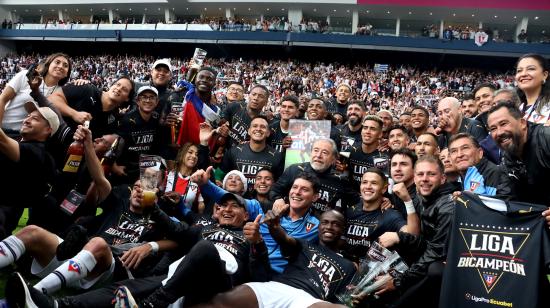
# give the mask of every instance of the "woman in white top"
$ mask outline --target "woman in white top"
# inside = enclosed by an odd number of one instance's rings
[[[548,61],[543,57],[537,54],[527,54],[520,57],[517,63],[515,79],[518,87],[518,94],[522,103],[520,107],[524,114],[524,118],[529,121],[535,123],[550,125],[550,84],[547,80],[550,68]]]
[[[0,123],[2,128],[9,136],[18,136],[23,120],[28,115],[24,107],[25,103],[29,101],[33,101],[27,75],[28,70],[20,70],[8,83],[0,96]],[[71,62],[68,56],[62,53],[54,53],[46,58],[43,64],[40,65],[38,69],[39,73],[42,78],[42,82],[38,90],[46,97],[57,91],[61,91],[61,86],[68,82],[71,69]]]

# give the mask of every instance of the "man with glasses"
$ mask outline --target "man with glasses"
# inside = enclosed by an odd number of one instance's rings
[[[142,154],[154,154],[158,153],[159,119],[158,115],[154,112],[159,102],[157,89],[150,86],[144,86],[138,89],[136,102],[137,108],[124,116],[120,123],[117,134],[123,138],[124,142],[124,147],[120,156],[113,166],[113,172],[118,177],[119,183],[133,183],[139,178],[139,156]]]

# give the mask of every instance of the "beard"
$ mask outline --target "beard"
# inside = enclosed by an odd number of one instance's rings
[[[496,141],[499,146],[505,151],[516,156],[519,154],[520,147],[521,143],[521,134],[518,132],[513,132],[509,133],[505,133],[497,137]],[[505,146],[501,144],[502,140],[508,138],[512,141],[507,145]]]
[[[361,118],[355,115],[351,115],[349,118],[349,124],[354,127],[360,124],[361,122]]]

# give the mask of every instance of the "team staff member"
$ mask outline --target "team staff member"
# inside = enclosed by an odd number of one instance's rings
[[[320,180],[320,186],[319,197],[313,204],[314,212],[318,215],[322,212],[335,208],[343,212],[348,205],[357,203],[358,199],[358,195],[350,186],[349,181],[338,176],[334,172],[332,167],[335,163],[338,153],[335,142],[331,139],[318,139],[313,143],[311,153],[311,161],[292,165],[285,169],[278,181],[274,184],[270,193],[270,199],[274,201],[274,207],[281,206],[284,202],[283,198],[287,196],[291,188],[295,178],[302,172],[307,172],[315,174]]]
[[[438,125],[441,131],[439,138],[439,147],[442,148],[448,147],[448,140],[454,135],[464,132],[468,133],[480,142],[488,135],[483,124],[476,120],[464,117],[460,109],[460,102],[455,97],[446,97],[439,101],[437,108],[437,114],[439,118],[439,122]]]
[[[157,154],[159,150],[158,141],[159,135],[164,131],[160,129],[158,115],[154,112],[159,102],[157,89],[150,86],[144,86],[138,89],[136,102],[137,108],[124,115],[120,123],[117,134],[123,138],[124,142],[124,147],[120,156],[112,168],[113,174],[118,176],[117,182],[124,183],[134,183],[139,177],[140,172],[139,167],[139,158],[141,154]]]
[[[468,134],[464,133],[459,133],[451,138],[449,142],[449,154],[454,164],[461,175],[461,182],[463,185],[463,190],[468,191],[487,196],[494,196],[504,199],[508,199],[513,197],[512,190],[512,184],[507,176],[500,167],[494,164],[483,156],[483,150],[475,138]]]
[[[250,141],[239,145],[235,145],[226,152],[221,163],[220,167],[223,172],[227,173],[233,170],[238,170],[243,173],[247,180],[247,184],[250,193],[254,186],[255,177],[258,171],[263,168],[269,168],[278,172],[283,169],[284,161],[283,155],[267,144],[267,140],[270,134],[269,125],[265,116],[256,116],[250,123],[250,127],[247,134],[250,136]],[[276,173],[276,178],[279,176]]]
[[[505,152],[503,160],[503,165],[505,172],[513,180],[516,196],[519,201],[541,204],[550,206],[550,195],[547,191],[547,181],[550,176],[550,167],[548,163],[550,159],[550,128],[540,125],[532,124],[523,118],[520,110],[511,103],[500,103],[489,110],[488,123],[492,137]],[[550,209],[543,214],[550,225]]]

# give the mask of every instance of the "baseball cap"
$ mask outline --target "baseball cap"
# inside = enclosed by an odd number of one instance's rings
[[[228,192],[223,195],[218,203],[221,204],[222,204],[228,201],[235,201],[238,205],[242,207],[246,210],[245,202],[243,198],[242,197],[238,195],[233,193]]]
[[[157,67],[159,65],[163,65],[167,67],[170,71],[172,68],[170,62],[170,60],[166,58],[162,58],[164,59],[159,59],[155,61],[152,67],[153,69]]]
[[[37,110],[48,123],[52,130],[50,136],[55,134],[56,133],[58,129],[60,124],[58,115],[50,108],[48,107],[37,107],[37,103],[33,101],[30,101],[25,104],[25,108],[26,110],[29,114],[36,110]]]
[[[147,91],[151,91],[155,93],[158,97],[158,90],[155,88],[151,86],[141,86],[138,90],[136,95],[140,95],[142,92]]]

